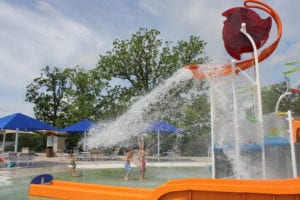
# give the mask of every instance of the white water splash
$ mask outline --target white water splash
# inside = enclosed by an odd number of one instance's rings
[[[256,178],[259,170],[257,167],[262,167],[256,163],[260,162],[261,157],[258,157],[259,160],[248,159],[241,151],[242,146],[246,144],[256,144],[261,145],[261,137],[258,133],[258,123],[250,120],[255,116],[254,109],[255,106],[253,96],[253,92],[251,89],[247,89],[248,86],[241,83],[233,82],[233,76],[227,76],[225,77],[220,77],[211,81],[211,89],[214,97],[212,103],[214,111],[212,116],[214,133],[214,143],[224,150],[223,151],[232,165],[233,175],[239,178]],[[236,101],[234,104],[233,89],[233,83],[236,88]],[[236,117],[234,114],[234,105],[236,102]]]
[[[159,85],[148,94],[146,96],[142,97],[133,104],[126,113],[121,116],[114,121],[109,123],[104,124],[103,122],[99,122],[100,125],[90,131],[89,136],[87,140],[87,145],[89,149],[101,147],[110,147],[119,143],[127,140],[132,136],[136,136],[144,130],[148,126],[150,122],[144,120],[144,116],[146,112],[150,105],[162,101],[165,96],[171,89],[175,88],[180,84],[185,81],[189,80],[193,77],[191,71],[183,68],[174,73],[172,76]]]

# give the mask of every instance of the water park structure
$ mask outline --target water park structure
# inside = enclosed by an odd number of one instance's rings
[[[172,180],[154,189],[148,189],[101,185],[54,180],[51,174],[43,174],[34,178],[30,184],[28,193],[29,197],[39,198],[68,199],[90,199],[115,200],[119,199],[142,200],[183,200],[204,199],[208,200],[231,199],[255,199],[259,200],[276,199],[300,199],[300,179],[298,178],[300,157],[300,119],[293,119],[291,111],[279,112],[279,100],[274,113],[270,116],[263,116],[262,110],[260,76],[258,64],[272,54],[278,45],[282,34],[282,25],[278,13],[270,6],[259,0],[244,0],[244,7],[238,7],[227,10],[222,14],[228,19],[224,22],[223,37],[226,51],[234,58],[240,60],[240,53],[253,53],[251,58],[236,62],[236,61],[217,67],[195,64],[184,67],[192,71],[194,78],[200,78],[209,80],[211,85],[211,129],[212,179],[204,179],[196,178]],[[265,44],[269,36],[272,20],[276,22],[277,32],[275,41],[258,53],[258,49]],[[263,19],[253,10],[258,9],[267,13],[270,17]],[[226,101],[226,108],[221,107],[222,101]],[[229,113],[233,118],[223,117]],[[226,85],[225,89],[220,89],[220,85]],[[242,87],[237,87],[237,82],[241,83]],[[292,89],[289,94],[297,91]],[[251,69],[255,70],[247,75]],[[226,94],[219,92],[223,90]],[[286,162],[286,167],[282,164]],[[218,82],[220,78],[222,82]]]

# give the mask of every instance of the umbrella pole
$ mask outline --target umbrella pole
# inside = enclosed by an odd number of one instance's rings
[[[157,153],[158,161],[160,161],[160,132],[159,130],[157,135],[158,147],[158,152]]]
[[[15,147],[14,152],[17,152],[18,144],[19,130],[19,128],[16,128],[16,132],[15,141]]]
[[[4,131],[3,136],[3,143],[2,144],[3,152],[5,152],[5,147],[6,137],[6,133]]]
[[[84,151],[87,151],[87,131],[84,131]]]

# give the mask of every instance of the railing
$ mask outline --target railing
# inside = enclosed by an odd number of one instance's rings
[[[26,166],[33,165],[35,160],[35,153],[21,153],[10,152],[0,155],[1,159],[2,158],[1,162],[1,166],[4,167],[9,167],[7,168],[18,166]]]

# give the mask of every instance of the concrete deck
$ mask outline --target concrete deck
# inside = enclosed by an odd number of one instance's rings
[[[46,157],[46,155],[42,153],[38,153],[32,165],[26,166],[18,166],[10,168],[0,168],[0,186],[1,184],[1,177],[5,179],[5,174],[12,178],[33,176],[38,175],[44,173],[51,173],[60,172],[68,170],[69,162],[68,158],[63,159],[56,157]],[[179,157],[175,160],[171,160],[168,158],[161,158],[159,162],[155,157],[147,157],[146,162],[148,167],[184,167],[207,166],[211,164],[210,158],[206,157]],[[110,160],[109,159],[92,161],[77,161],[77,169],[90,169],[113,168],[124,168],[124,162],[121,156]],[[133,164],[134,166],[136,162],[134,160]]]

